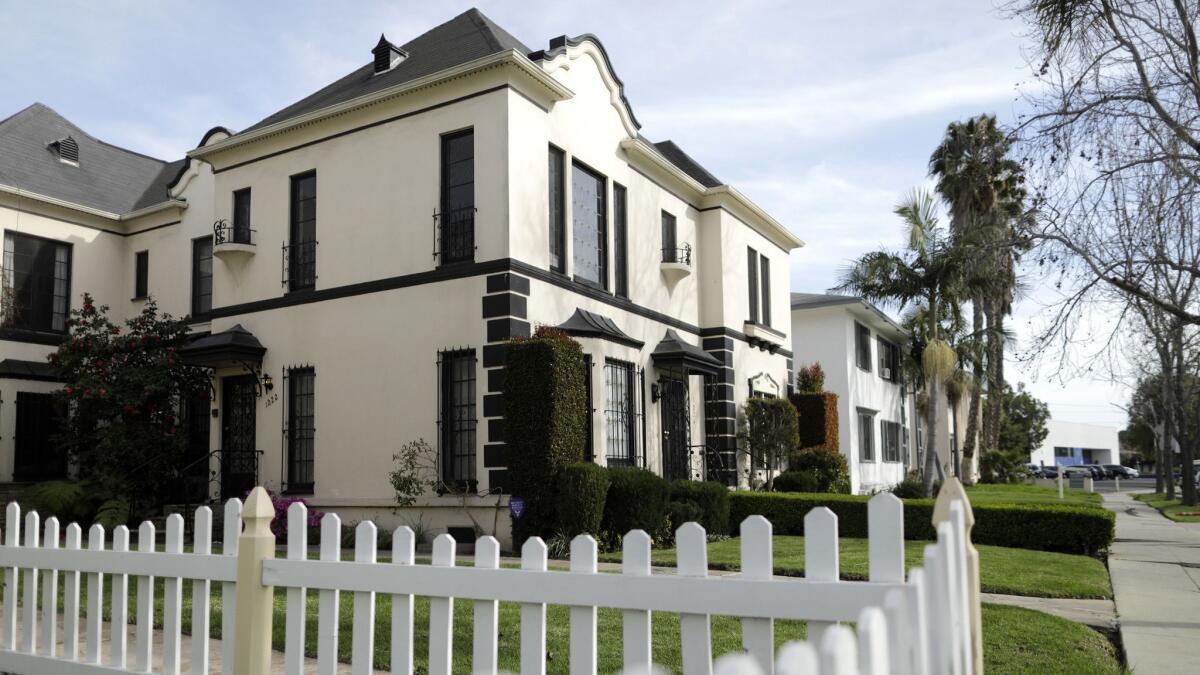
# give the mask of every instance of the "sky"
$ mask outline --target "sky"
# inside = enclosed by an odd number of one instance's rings
[[[821,292],[837,284],[840,269],[863,252],[902,244],[894,203],[915,186],[928,185],[927,161],[949,122],[988,111],[1010,124],[1020,106],[1018,87],[1029,86],[1022,25],[1004,17],[991,0],[893,0],[688,2],[476,2],[230,2],[130,1],[22,3],[0,0],[7,30],[0,44],[0,118],[40,100],[102,140],[167,160],[181,158],[213,125],[242,129],[367,62],[381,32],[398,45],[474,5],[533,49],[544,48],[553,36],[593,33],[603,42],[647,137],[673,140],[724,182],[735,186],[796,233],[807,245],[791,255],[791,282],[793,291]],[[1052,359],[1029,359],[1029,338],[1046,315],[1046,296],[1036,291],[1017,303],[1012,323],[1017,339],[1007,378],[1025,383],[1062,420],[1124,426],[1126,389],[1106,376],[1061,372]]]

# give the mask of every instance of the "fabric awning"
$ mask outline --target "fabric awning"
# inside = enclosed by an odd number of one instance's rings
[[[586,337],[603,339],[639,349],[645,344],[625,333],[608,317],[577,308],[575,312],[568,320],[556,327],[575,337]]]
[[[715,358],[697,346],[691,344],[680,338],[674,330],[668,330],[663,338],[652,352],[651,357],[656,366],[681,369],[687,372],[708,375],[716,375],[723,364]]]
[[[255,336],[239,324],[227,330],[198,337],[179,351],[186,363],[213,368],[245,364],[261,364],[266,349]]]

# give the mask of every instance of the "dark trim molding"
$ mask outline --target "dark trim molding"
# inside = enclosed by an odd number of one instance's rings
[[[53,346],[58,346],[69,337],[67,333],[49,333],[19,329],[13,329],[9,328],[0,330],[0,341],[4,341]]]
[[[751,338],[744,333],[727,327],[720,326],[701,329],[700,334],[703,337],[723,336],[732,338],[746,343],[755,346],[762,344],[761,341]],[[790,351],[781,347],[774,350],[773,354],[781,355],[787,358],[792,358],[794,354]]]
[[[362,125],[277,151],[259,156],[255,158],[220,168],[213,167],[213,173],[217,174],[295,151],[361,131],[417,115],[495,92],[512,88],[510,84],[503,84],[419,109]]]

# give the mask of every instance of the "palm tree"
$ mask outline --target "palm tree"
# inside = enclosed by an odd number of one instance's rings
[[[917,189],[894,209],[904,222],[908,235],[907,247],[900,251],[880,250],[863,255],[842,272],[842,282],[834,290],[853,293],[870,301],[903,309],[909,305],[923,304],[929,309],[925,322],[928,339],[922,354],[922,369],[930,403],[925,414],[927,442],[922,472],[926,494],[930,495],[937,468],[937,441],[934,424],[945,401],[942,386],[953,370],[957,360],[951,347],[942,337],[942,320],[950,306],[958,302],[961,285],[961,262],[948,234],[938,223],[935,201],[929,192]]]
[[[986,380],[990,399],[1001,400],[1004,382],[1003,361],[1005,336],[1004,319],[1011,311],[1015,285],[1015,264],[1020,248],[1017,244],[1018,225],[1024,218],[1024,173],[1020,164],[1007,156],[1014,140],[1000,128],[994,116],[985,114],[948,125],[945,136],[930,158],[929,174],[937,179],[936,188],[949,208],[951,233],[956,246],[974,251],[972,270],[977,279],[970,297],[972,308],[972,331],[968,345],[973,379],[978,384]],[[977,385],[971,393],[966,434],[963,445],[963,462],[969,466],[974,454],[981,409],[980,391]],[[982,443],[989,448],[998,445],[1000,406],[988,406],[984,413]]]

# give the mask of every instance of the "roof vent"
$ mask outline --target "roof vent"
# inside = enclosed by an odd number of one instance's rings
[[[79,152],[78,143],[72,137],[68,136],[54,141],[48,146],[58,153],[60,161],[77,166],[79,162]]]
[[[389,42],[382,33],[379,42],[372,51],[374,55],[374,74],[380,74],[389,71],[405,59],[409,55],[405,51]]]

